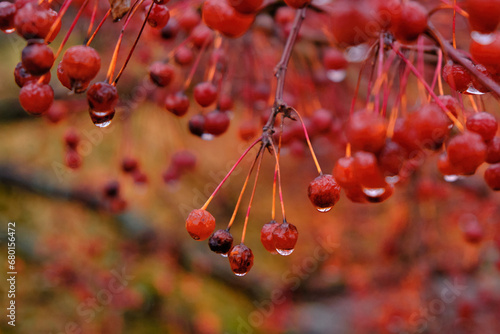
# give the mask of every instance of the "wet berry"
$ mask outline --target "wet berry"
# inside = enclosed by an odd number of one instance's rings
[[[281,255],[286,256],[291,254],[294,250],[298,237],[298,233],[297,229],[294,225],[287,222],[278,225],[273,231],[273,244],[277,252]]]
[[[116,87],[108,83],[104,82],[98,82],[91,85],[87,92],[87,99],[90,109],[97,111],[110,111],[114,109],[118,102],[118,93]]]
[[[165,106],[167,110],[175,115],[180,117],[185,115],[188,111],[189,107],[189,99],[184,93],[180,92],[179,92],[175,94],[169,94],[166,98],[165,102]]]
[[[451,164],[461,171],[461,173],[466,175],[473,174],[477,168],[483,163],[486,157],[486,153],[487,147],[480,135],[472,132],[467,131],[452,138],[448,144],[447,149],[448,158]]]
[[[376,153],[382,149],[385,144],[387,127],[386,120],[380,115],[374,112],[363,110],[354,113],[349,120],[346,127],[346,135],[354,151],[367,151]]]
[[[208,238],[213,232],[215,228],[215,219],[208,211],[201,209],[196,209],[191,212],[186,220],[186,228],[191,237],[196,240],[204,240]]]
[[[203,20],[207,26],[219,32],[226,37],[236,38],[244,34],[251,26],[254,20],[254,15],[243,14],[237,11],[229,4],[229,0],[206,0],[203,5],[202,10],[202,14]]]
[[[343,157],[338,159],[333,170],[333,176],[336,182],[343,188],[350,188],[355,186],[359,184],[354,169],[354,157]]]
[[[495,31],[498,26],[500,22],[500,1],[496,0],[465,0],[464,7],[467,11],[469,15],[468,19],[472,29],[481,33],[486,34],[490,33]]]
[[[252,252],[250,248],[249,248],[243,244],[240,244],[233,247],[230,252],[228,256],[229,261],[231,269],[235,275],[240,276],[244,276],[249,272],[253,265],[254,257]]]
[[[444,112],[440,108],[437,104],[426,104],[410,116],[409,120],[416,132],[416,135],[418,142],[422,147],[430,149],[439,149],[448,135],[451,122]]]
[[[147,22],[151,27],[160,29],[166,26],[170,18],[170,13],[168,9],[165,5],[157,4],[155,4],[151,10],[149,14]]]
[[[22,56],[21,56],[23,68],[32,75],[39,76],[49,72],[54,62],[54,55],[52,49],[46,44],[42,41],[38,40],[29,40],[27,45],[22,51]]]
[[[194,89],[194,98],[197,103],[202,107],[206,107],[212,104],[216,101],[217,97],[217,87],[213,83],[209,82],[201,82],[196,85]]]
[[[227,112],[222,112],[218,110],[213,110],[205,115],[204,132],[216,136],[220,135],[226,132],[230,124],[230,120],[229,116]]]
[[[201,114],[196,114],[191,117],[188,123],[188,128],[191,133],[196,136],[200,137],[204,134],[205,130],[205,125],[204,127],[205,121],[205,117]]]
[[[477,133],[482,136],[484,141],[489,141],[494,138],[498,128],[496,117],[486,112],[478,112],[467,118],[466,126],[469,131]]]
[[[443,68],[442,72],[443,78],[453,90],[462,93],[467,91],[472,84],[472,77],[470,73],[463,66],[458,64],[448,63]]]
[[[314,206],[321,212],[326,212],[330,210],[338,201],[340,197],[340,193],[341,189],[337,182],[334,180],[333,176],[328,174],[324,174],[319,176],[309,184],[308,189],[308,196]]]
[[[16,84],[20,87],[23,87],[26,83],[31,82],[38,82],[41,77],[42,76],[36,76],[31,74],[27,71],[26,70],[23,65],[20,61],[16,66],[14,72],[14,76]],[[51,76],[50,71],[43,76],[42,83],[47,84],[50,82]]]
[[[424,32],[427,27],[427,10],[419,3],[415,1],[406,1],[401,4],[400,10],[398,10],[392,18],[391,28],[390,28],[396,39],[404,43],[409,43],[413,42]]]
[[[14,22],[14,18],[17,10],[15,4],[12,3],[7,1],[3,1],[1,2],[0,3],[0,30],[1,30],[5,32],[10,31],[15,28]]]
[[[29,82],[22,87],[20,91],[19,98],[20,103],[23,108],[27,112],[32,115],[40,115],[45,113],[49,109],[53,102],[54,98],[54,94],[53,90],[51,86],[46,84],[41,84],[34,82]]]
[[[353,165],[355,174],[358,181],[363,187],[371,189],[375,189],[384,188],[386,185],[385,178],[382,173],[378,165],[377,159],[375,155],[370,152],[361,151],[354,154],[354,160]]]
[[[267,251],[273,254],[277,254],[276,247],[275,249],[273,238],[273,232],[276,227],[280,225],[279,223],[274,220],[272,220],[268,223],[264,224],[261,230],[261,232],[260,239],[262,244]]]
[[[68,48],[64,54],[61,63],[62,70],[63,70],[70,80],[72,86],[78,83],[85,83],[91,81],[98,73],[100,69],[101,63],[100,57],[96,50],[91,47],[82,45],[79,45]]]
[[[220,254],[227,254],[231,250],[233,243],[233,237],[229,231],[220,229],[214,232],[208,241],[209,247],[213,252]]]
[[[168,86],[174,77],[175,71],[173,66],[160,61],[152,64],[149,69],[149,76],[152,82],[159,87],[163,87]]]
[[[26,39],[45,39],[50,31],[52,25],[55,21],[58,13],[49,8],[45,8],[34,3],[28,3],[18,10],[14,19],[15,28],[17,33]],[[49,43],[53,41],[60,29],[61,24],[60,22],[48,39]]]
[[[496,191],[500,190],[500,164],[493,164],[487,168],[484,174],[484,178],[488,186],[492,189]]]

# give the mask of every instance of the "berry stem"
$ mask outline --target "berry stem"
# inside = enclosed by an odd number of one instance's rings
[[[316,155],[314,151],[308,134],[305,124],[301,116],[298,112],[297,110],[294,110],[296,115],[298,116],[303,128],[306,140],[307,143],[313,159],[319,174],[321,175],[323,174],[319,163],[317,159]]]
[[[456,43],[456,0],[453,0],[453,14],[452,31],[452,35],[453,47],[455,50],[457,46]]]
[[[149,16],[153,7],[155,4],[154,0],[149,7],[148,11],[145,17],[139,32],[129,52],[125,61],[112,84],[114,85],[115,87],[117,83],[124,71],[129,62],[134,51],[136,47],[143,32]]]
[[[193,79],[201,59],[204,52],[208,46],[209,39],[208,41],[207,39],[203,45],[198,54],[193,64],[190,72],[185,82],[184,87],[184,91],[188,89]]]
[[[210,67],[208,71],[207,77],[206,81],[211,82],[213,81],[216,70],[216,69],[218,62],[214,62]],[[214,52],[219,51],[222,45],[222,37],[219,32],[216,32],[214,40]]]
[[[111,9],[109,9],[104,16],[97,27],[96,28],[94,32],[90,37],[85,44],[87,45],[85,46],[89,46],[95,37],[97,33],[101,28],[105,21],[109,16],[111,13]]]
[[[252,173],[256,163],[259,157],[263,151],[263,145],[261,145],[261,147],[258,152],[253,162],[247,175],[242,188],[236,204],[231,218],[226,229],[229,230],[233,224],[240,205],[242,198],[247,186],[250,177]]]
[[[419,81],[423,84],[425,88],[432,97],[436,103],[446,114],[452,121],[457,127],[460,131],[464,130],[463,126],[458,120],[446,107],[436,95],[431,88],[424,79],[421,74],[407,58],[393,45],[392,46],[393,50],[399,55],[406,64],[411,71],[412,71]]]
[[[443,56],[442,51],[440,48],[437,53],[438,55],[438,59],[436,68],[431,86],[431,89],[434,90],[437,81],[438,83],[440,95],[443,95],[442,84],[443,83],[439,80],[441,76],[440,76],[442,68],[442,64]],[[430,97],[429,95],[429,99],[430,101]]]
[[[243,244],[245,239],[248,222],[251,209],[255,193],[258,180],[262,163],[263,154],[260,154],[264,147],[264,145],[262,145],[257,156],[258,156],[257,170],[256,172],[255,179],[247,211],[245,218],[242,235],[241,242],[241,244]]]
[[[262,141],[262,137],[260,137],[249,146],[243,153],[230,170],[211,195],[206,202],[201,208],[202,210],[206,210],[206,209],[214,197],[225,182],[233,172],[235,169],[251,149],[258,143]]]
[[[79,19],[84,9],[88,3],[88,0],[85,0],[83,4],[82,4],[73,21],[72,24],[68,30],[55,55],[54,54],[54,59],[57,59],[69,38]]]
[[[281,176],[279,162],[279,156],[276,151],[276,149],[273,142],[271,141],[272,150],[275,157],[276,163],[276,168],[278,176],[278,184],[280,201],[282,212],[283,220],[286,221],[286,216],[285,211],[283,198],[282,191]]]
[[[58,15],[56,19],[51,26],[51,27],[48,33],[45,38],[45,43],[47,43],[51,38],[56,28],[60,23],[65,13],[71,4],[72,0],[65,0],[59,11]],[[84,7],[86,3],[85,4],[81,6]]]
[[[95,0],[94,3],[93,12],[92,10],[91,18],[87,32],[86,42],[88,40],[91,34],[93,26],[95,22],[97,12],[98,4],[98,0]]]

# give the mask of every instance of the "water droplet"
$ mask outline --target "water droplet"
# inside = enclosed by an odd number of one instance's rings
[[[201,135],[201,139],[208,141],[210,141],[214,139],[215,137],[214,135],[206,133],[204,133]]]
[[[368,50],[369,48],[367,44],[361,44],[356,46],[350,47],[346,50],[345,54],[346,58],[349,62],[360,62],[366,59],[366,58],[368,54]]]
[[[237,276],[241,276],[239,277],[244,276],[248,273],[244,272],[246,273],[233,273]]]
[[[317,207],[316,209],[320,212],[325,213],[323,212],[328,212],[333,208],[331,207],[321,208]]]
[[[472,31],[474,32],[471,32],[471,38],[478,43],[482,45],[488,45],[494,42],[495,38],[495,34],[493,33],[487,34],[483,34],[476,31]]]
[[[331,81],[334,82],[341,82],[346,78],[347,72],[346,70],[328,70],[326,73],[327,78]]]
[[[4,33],[9,34],[15,32],[16,29],[15,28],[11,28],[11,29],[2,30]]]
[[[226,257],[227,258],[229,253],[221,254],[223,253],[219,254],[223,257]]]
[[[393,176],[387,176],[385,179],[386,182],[390,184],[396,184],[398,181],[399,183],[400,177],[397,175]]]
[[[89,113],[92,121],[97,127],[103,128],[109,126],[115,114],[115,110],[114,109],[110,111],[103,111],[103,112],[91,110],[90,111]]]
[[[457,175],[444,175],[444,180],[447,182],[454,182],[458,180],[459,178],[459,176]]]
[[[276,250],[279,254],[283,256],[287,256],[293,253],[294,249],[276,249]]]
[[[485,93],[478,91],[475,87],[471,86],[470,85],[466,92],[473,95],[484,95]]]
[[[386,188],[363,188],[363,193],[369,197],[378,197],[384,194],[386,190],[384,189]]]

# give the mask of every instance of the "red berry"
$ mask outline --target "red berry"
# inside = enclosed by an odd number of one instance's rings
[[[401,4],[400,10],[398,10],[392,18],[391,30],[396,39],[404,43],[409,43],[413,42],[424,32],[427,27],[427,10],[419,3],[415,1],[406,1]]]
[[[26,39],[45,39],[57,17],[57,13],[52,9],[39,6],[35,3],[28,3],[18,10],[14,19],[15,28],[17,33]],[[53,41],[60,29],[61,24],[60,22],[46,42],[50,42],[49,43]]]
[[[197,11],[192,8],[187,8],[181,12],[179,16],[177,16],[178,22],[180,26],[184,31],[189,32],[200,23],[201,19],[200,16]]]
[[[83,83],[91,81],[98,73],[100,69],[101,63],[100,57],[96,50],[91,47],[82,45],[74,46],[67,49],[63,56],[61,63],[62,70],[69,78],[73,87],[77,83]]]
[[[227,112],[222,112],[218,110],[213,110],[205,115],[204,132],[216,136],[220,135],[226,132],[229,127],[230,123],[230,119]]]
[[[350,188],[358,185],[359,183],[356,176],[354,169],[354,157],[342,157],[337,161],[333,170],[333,176],[336,182],[343,188]]]
[[[485,112],[478,112],[467,118],[466,126],[469,131],[477,133],[482,136],[484,141],[489,141],[495,137],[498,127],[497,121],[495,117],[489,113]]]
[[[387,128],[387,122],[382,116],[377,113],[364,110],[353,113],[346,126],[346,135],[354,151],[358,151],[362,150],[376,153],[382,149],[385,144]]]
[[[474,174],[475,170],[485,161],[487,147],[481,136],[472,132],[467,131],[459,135],[458,135],[451,139],[447,147],[448,158],[451,164],[461,171],[461,173],[467,175]]]
[[[244,276],[249,272],[253,265],[254,257],[252,252],[250,248],[249,248],[243,244],[240,244],[233,247],[230,252],[228,257],[231,269],[235,275],[240,276]]]
[[[229,231],[220,229],[214,232],[210,238],[208,242],[210,250],[216,253],[225,255],[231,250],[233,243],[233,237]]]
[[[191,117],[188,123],[188,127],[190,132],[194,135],[200,137],[204,134],[205,130],[205,118],[204,116],[200,114],[196,114]]]
[[[81,157],[76,150],[72,149],[68,149],[65,155],[65,163],[67,167],[72,169],[76,169],[80,168],[82,163],[82,159]]]
[[[313,112],[313,113],[311,117],[312,126],[313,126],[315,130],[319,133],[325,133],[330,131],[332,125],[334,120],[333,113],[332,111],[325,109],[318,109]]]
[[[12,3],[7,1],[3,1],[1,2],[0,3],[0,30],[4,31],[5,32],[11,31],[15,28],[14,21],[14,20],[16,13],[17,8],[16,8],[15,4]]]
[[[340,0],[334,2],[331,6],[330,17],[331,27],[331,31],[338,43],[342,46],[349,46],[364,43],[378,34],[378,29],[373,30],[372,25],[368,24],[373,20],[369,13],[369,5],[368,1],[364,1],[360,4],[349,0]]]
[[[492,139],[492,140],[487,143],[487,151],[486,155],[485,162],[492,164],[500,162],[500,137],[496,136]]]
[[[204,240],[208,238],[213,232],[215,228],[215,219],[208,211],[201,209],[194,209],[189,215],[186,221],[186,228],[191,237],[195,240]]]
[[[149,14],[147,21],[150,26],[154,28],[158,28],[160,29],[166,26],[170,18],[170,13],[168,9],[165,5],[158,4],[154,4]]]
[[[273,232],[276,227],[280,225],[279,223],[274,220],[272,220],[268,223],[264,224],[261,230],[261,235],[260,239],[262,244],[267,251],[273,254],[277,254],[276,248],[275,248],[273,240]]]
[[[166,98],[165,102],[165,106],[167,110],[175,115],[180,117],[185,115],[188,111],[189,107],[189,99],[184,93],[180,92],[179,92],[175,94],[169,94]]]
[[[495,31],[492,35],[492,39],[491,43],[487,44],[480,43],[473,39],[470,45],[470,51],[471,55],[475,61],[485,66],[489,69],[492,69],[496,71],[500,70],[500,64],[498,60],[500,56],[500,33]]]
[[[490,188],[496,191],[500,190],[500,164],[493,164],[487,168],[484,174],[484,178],[486,182]]]
[[[217,87],[213,83],[209,82],[201,82],[196,85],[194,89],[194,98],[197,103],[202,107],[206,107],[212,104],[216,101],[217,97]]]
[[[312,1],[310,0],[284,0],[287,5],[295,9],[298,9],[303,7],[307,5]]]
[[[105,185],[103,189],[103,193],[106,198],[116,198],[119,196],[120,192],[120,185],[118,181],[112,180],[108,182]]]
[[[229,3],[234,9],[243,14],[251,14],[257,12],[263,3],[263,0],[229,0]]]
[[[453,90],[462,93],[466,92],[472,84],[472,79],[471,75],[468,70],[465,69],[462,65],[450,63],[447,63],[443,68],[443,78]]]
[[[98,82],[91,85],[87,92],[87,99],[90,109],[99,112],[110,111],[114,109],[118,102],[118,93],[116,87],[108,83],[104,82]]]
[[[298,233],[297,229],[294,225],[289,223],[285,221],[284,223],[278,225],[273,231],[273,243],[276,250],[280,255],[286,256],[291,254],[294,250],[298,237]]]
[[[212,29],[218,31],[223,35],[227,37],[234,38],[239,37],[248,31],[254,20],[254,15],[243,14],[237,11],[230,5],[228,0],[206,0],[203,5],[202,10],[203,19],[206,25]]]
[[[196,48],[201,48],[205,45],[209,44],[213,41],[214,37],[214,32],[204,24],[200,24],[194,28],[191,32],[190,37],[190,39],[194,46],[198,47]]]
[[[19,62],[16,66],[15,70],[14,71],[14,76],[16,84],[20,87],[23,87],[26,83],[31,82],[38,82],[38,80],[42,77],[40,76],[35,76],[27,72],[25,68],[23,67],[22,62]],[[43,78],[42,83],[47,84],[50,82],[51,76],[50,71],[43,76]]]
[[[90,117],[94,125],[95,125],[102,128],[109,126],[115,114],[115,109],[108,110],[104,111],[98,111],[91,109],[90,108],[89,113]]]
[[[373,189],[380,189],[385,187],[386,185],[385,179],[378,165],[377,159],[373,153],[361,151],[354,154],[354,160],[353,165],[355,174],[358,181],[364,188]]]
[[[458,167],[451,164],[446,153],[444,153],[439,156],[437,166],[440,173],[446,176],[453,176],[461,173],[461,172],[458,168]]]
[[[173,166],[180,171],[183,171],[192,170],[196,167],[197,159],[196,157],[191,151],[187,150],[180,150],[176,152],[172,156],[171,160],[172,166]]]
[[[347,68],[348,66],[348,62],[343,53],[339,50],[335,48],[328,48],[324,50],[323,57],[323,64],[326,70],[342,70]]]
[[[25,111],[32,115],[40,115],[46,112],[50,107],[54,99],[54,93],[52,88],[50,85],[33,82],[29,82],[22,87],[19,96],[19,98],[21,105]]]
[[[442,144],[447,137],[449,133],[451,122],[444,112],[440,108],[437,104],[426,104],[417,111],[412,114],[409,118],[409,122],[416,132],[417,139],[420,146],[430,149],[436,149],[440,148]]]
[[[239,126],[238,131],[238,135],[242,140],[247,141],[251,140],[252,139],[257,135],[258,129],[257,124],[255,123],[251,120],[247,120],[242,122]]]
[[[139,165],[137,159],[136,159],[132,157],[126,157],[122,159],[121,170],[126,173],[131,173],[137,170]]]
[[[174,77],[175,71],[173,66],[160,61],[159,61],[152,64],[149,69],[149,76],[152,82],[159,87],[163,87],[168,86]]]
[[[384,176],[393,176],[398,175],[402,167],[405,160],[406,153],[404,149],[397,143],[392,141],[388,141],[382,150],[378,155],[378,163],[382,172],[383,172]]]
[[[327,212],[339,201],[341,188],[330,174],[325,174],[319,176],[309,184],[308,189],[308,196],[314,206],[321,212]]]
[[[77,147],[80,141],[80,137],[79,135],[74,128],[69,128],[64,135],[64,140],[68,148],[76,150]]]
[[[176,19],[172,17],[168,22],[166,26],[161,29],[161,36],[162,38],[167,40],[174,39],[177,35],[180,29],[179,23]]]
[[[500,1],[496,0],[466,0],[464,6],[464,7],[469,15],[468,19],[472,29],[481,33],[487,34],[495,31],[497,27],[500,22]]]
[[[194,58],[193,50],[185,46],[180,46],[175,54],[174,59],[177,64],[181,66],[186,66],[192,63]]]
[[[54,62],[54,55],[51,48],[43,42],[38,40],[29,40],[27,46],[22,50],[22,54],[21,58],[24,69],[31,74],[36,76],[40,76],[50,71],[51,68]]]

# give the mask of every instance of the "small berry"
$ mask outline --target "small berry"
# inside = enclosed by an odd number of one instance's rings
[[[196,114],[191,117],[188,123],[188,127],[190,132],[194,135],[200,137],[204,134],[205,130],[205,117],[201,114]]]
[[[448,63],[443,67],[442,74],[444,79],[452,89],[460,93],[466,92],[472,84],[472,77],[468,70],[466,70],[463,66],[458,64]]]
[[[45,39],[50,31],[53,24],[56,20],[58,14],[54,10],[40,6],[35,3],[29,3],[18,9],[14,19],[15,28],[17,33],[26,39]],[[58,33],[61,27],[61,21],[59,23],[52,33],[48,38],[47,42],[52,42]]]
[[[168,86],[174,77],[174,68],[172,65],[164,63],[159,61],[152,64],[149,69],[149,76],[152,82],[156,85],[160,87],[164,87]]]
[[[480,135],[472,132],[467,131],[452,138],[448,144],[447,149],[448,158],[451,164],[461,171],[461,174],[467,175],[474,174],[475,170],[483,163],[486,157],[486,153],[487,147]]]
[[[113,180],[106,183],[103,189],[103,193],[106,198],[116,198],[119,196],[120,192],[120,185],[118,181]]]
[[[254,15],[250,14],[243,14],[237,11],[229,4],[229,0],[206,0],[203,5],[202,12],[203,20],[207,26],[219,32],[226,37],[234,38],[239,37],[248,31],[254,20]]]
[[[393,33],[396,39],[404,43],[410,43],[415,41],[424,32],[427,27],[427,10],[419,3],[415,1],[406,1],[401,4],[400,10],[398,10],[392,18],[391,30]]]
[[[387,128],[387,122],[380,114],[363,110],[354,113],[349,120],[346,127],[346,135],[354,151],[367,151],[376,153],[382,149],[385,144]]]
[[[280,225],[279,223],[274,220],[272,220],[268,223],[264,224],[261,230],[261,235],[260,239],[262,244],[267,251],[273,254],[277,254],[276,247],[275,249],[273,238],[273,232],[276,227]]]
[[[131,173],[137,170],[139,165],[138,160],[132,157],[126,157],[122,159],[121,168],[123,172],[127,173]]]
[[[19,100],[23,109],[32,115],[40,115],[45,113],[49,109],[53,102],[54,98],[54,92],[51,86],[46,84],[41,84],[34,82],[29,82],[21,88],[19,96]]]
[[[68,148],[76,150],[81,138],[74,128],[69,128],[64,135],[64,141]]]
[[[254,256],[250,248],[249,248],[243,244],[240,244],[233,247],[230,252],[228,257],[231,269],[235,275],[239,276],[243,276],[247,274],[253,266]]]
[[[336,182],[343,188],[350,188],[358,185],[359,183],[356,175],[354,169],[354,157],[343,157],[338,159],[335,165],[333,172],[333,176]]]
[[[24,69],[31,74],[36,76],[40,76],[50,71],[51,67],[53,66],[54,60],[54,55],[52,49],[46,44],[42,41],[38,40],[29,40],[27,46],[22,50],[22,54],[21,58]]]
[[[484,174],[484,178],[486,182],[490,188],[496,191],[500,190],[500,164],[496,164],[490,165],[486,170]]]
[[[294,225],[287,222],[278,225],[273,231],[273,244],[277,252],[281,255],[286,256],[291,254],[294,250],[298,237],[298,233],[297,229]]]
[[[215,228],[215,219],[208,211],[201,209],[194,209],[189,215],[186,221],[186,228],[191,237],[195,240],[204,240],[208,238],[213,232]]]
[[[199,105],[203,107],[207,107],[215,102],[217,98],[217,87],[213,83],[209,82],[203,82],[197,84],[194,89],[194,99]]]
[[[500,161],[500,138],[499,136],[495,136],[492,140],[487,143],[487,151],[486,155],[485,162],[492,164],[499,163]]]
[[[166,26],[170,18],[170,13],[168,9],[165,5],[158,4],[154,4],[149,14],[147,21],[150,26],[154,28],[158,28],[160,29]]]
[[[118,93],[116,87],[108,83],[104,82],[98,82],[91,85],[87,92],[87,99],[90,109],[99,112],[110,111],[114,109],[118,102]]]
[[[184,93],[180,92],[179,92],[175,94],[169,94],[166,98],[165,102],[165,106],[167,110],[175,115],[180,117],[185,115],[188,111],[189,107],[189,99]]]
[[[498,124],[495,117],[489,113],[485,112],[478,112],[467,118],[466,126],[469,131],[477,133],[482,136],[483,140],[487,142],[488,141],[492,140],[496,133],[498,128]]]
[[[218,110],[213,110],[205,115],[204,132],[217,136],[222,134],[226,132],[229,127],[230,123],[229,116],[227,112],[222,112]]]
[[[21,88],[22,87],[27,83],[30,82],[38,82],[41,77],[42,76],[36,76],[29,73],[26,70],[23,65],[20,61],[16,66],[14,72],[14,76],[16,84]],[[43,76],[42,83],[47,84],[49,84],[51,77],[51,76],[50,72],[48,72],[44,75]]]
[[[69,78],[73,87],[75,82],[80,83],[88,82],[95,78],[100,69],[101,63],[100,57],[96,50],[91,47],[82,45],[79,45],[68,48],[62,57],[61,66],[63,71]]]
[[[203,46],[208,45],[213,41],[214,37],[214,32],[204,24],[200,24],[193,29],[190,34],[190,39],[194,46],[198,48],[202,48]]]
[[[327,212],[339,201],[341,188],[331,175],[327,174],[319,176],[309,184],[308,191],[308,196],[314,206],[321,212]]]
[[[185,66],[189,65],[193,62],[194,58],[193,50],[185,46],[180,46],[175,54],[174,59],[177,64],[181,66]]]
[[[172,166],[174,166],[180,171],[184,171],[193,170],[196,166],[197,159],[196,157],[191,151],[187,150],[180,150],[176,152],[172,156],[171,160]]]
[[[227,254],[231,250],[233,242],[233,238],[231,234],[228,230],[222,230],[222,229],[214,232],[208,241],[209,247],[213,252],[220,254]]]
[[[256,13],[263,3],[263,0],[229,0],[229,4],[237,11],[240,13],[245,14],[249,14]]]
[[[76,169],[80,168],[82,163],[82,159],[81,157],[76,150],[72,149],[70,149],[66,151],[65,158],[65,163],[67,167],[72,169]]]
[[[382,173],[378,165],[377,157],[373,153],[361,151],[354,154],[354,160],[353,165],[355,174],[358,181],[364,188],[373,189],[380,189],[386,186],[385,178]]]

